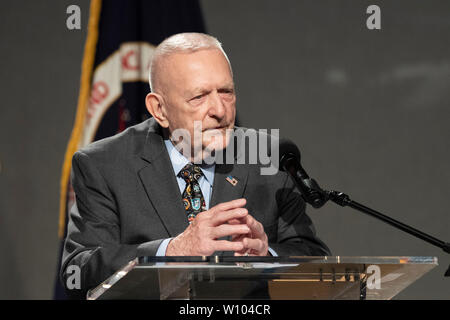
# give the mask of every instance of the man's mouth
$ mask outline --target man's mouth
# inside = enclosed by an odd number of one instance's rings
[[[225,129],[229,126],[225,125],[221,125],[223,126],[218,126],[210,128],[205,129],[202,131],[216,130],[220,130]]]

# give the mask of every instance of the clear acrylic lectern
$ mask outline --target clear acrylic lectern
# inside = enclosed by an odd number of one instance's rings
[[[261,257],[207,256],[209,257],[143,257],[134,259],[97,287],[88,292],[87,299],[154,299],[158,300],[173,299],[281,299],[285,300],[314,299],[333,299],[354,300],[358,299],[377,300],[390,299],[437,265],[437,258],[431,257]]]

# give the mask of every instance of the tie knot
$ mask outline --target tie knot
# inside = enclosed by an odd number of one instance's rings
[[[189,163],[184,167],[182,168],[178,174],[178,176],[182,178],[186,181],[192,182],[194,180],[198,182],[198,178],[199,180],[202,175],[203,177],[203,173],[200,167],[191,163]]]

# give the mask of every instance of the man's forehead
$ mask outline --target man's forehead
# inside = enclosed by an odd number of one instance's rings
[[[187,52],[174,53],[167,57],[164,68],[167,71],[166,74],[171,76],[171,81],[177,82],[182,85],[184,90],[193,91],[198,91],[207,90],[210,86],[214,87],[218,85],[225,87],[232,87],[234,86],[230,68],[227,60],[220,50],[216,49],[206,49],[185,53]]]
[[[165,60],[166,66],[172,66],[176,68],[183,69],[187,68],[194,69],[208,65],[212,65],[217,66],[218,61],[221,64],[228,66],[228,61],[220,50],[215,48],[210,49],[203,49],[190,52],[179,52],[173,53],[167,56]]]

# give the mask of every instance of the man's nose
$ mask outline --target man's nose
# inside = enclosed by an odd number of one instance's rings
[[[216,90],[211,93],[210,97],[211,97],[209,109],[207,114],[211,117],[215,117],[220,119],[224,117],[225,113],[225,106],[219,94]]]

